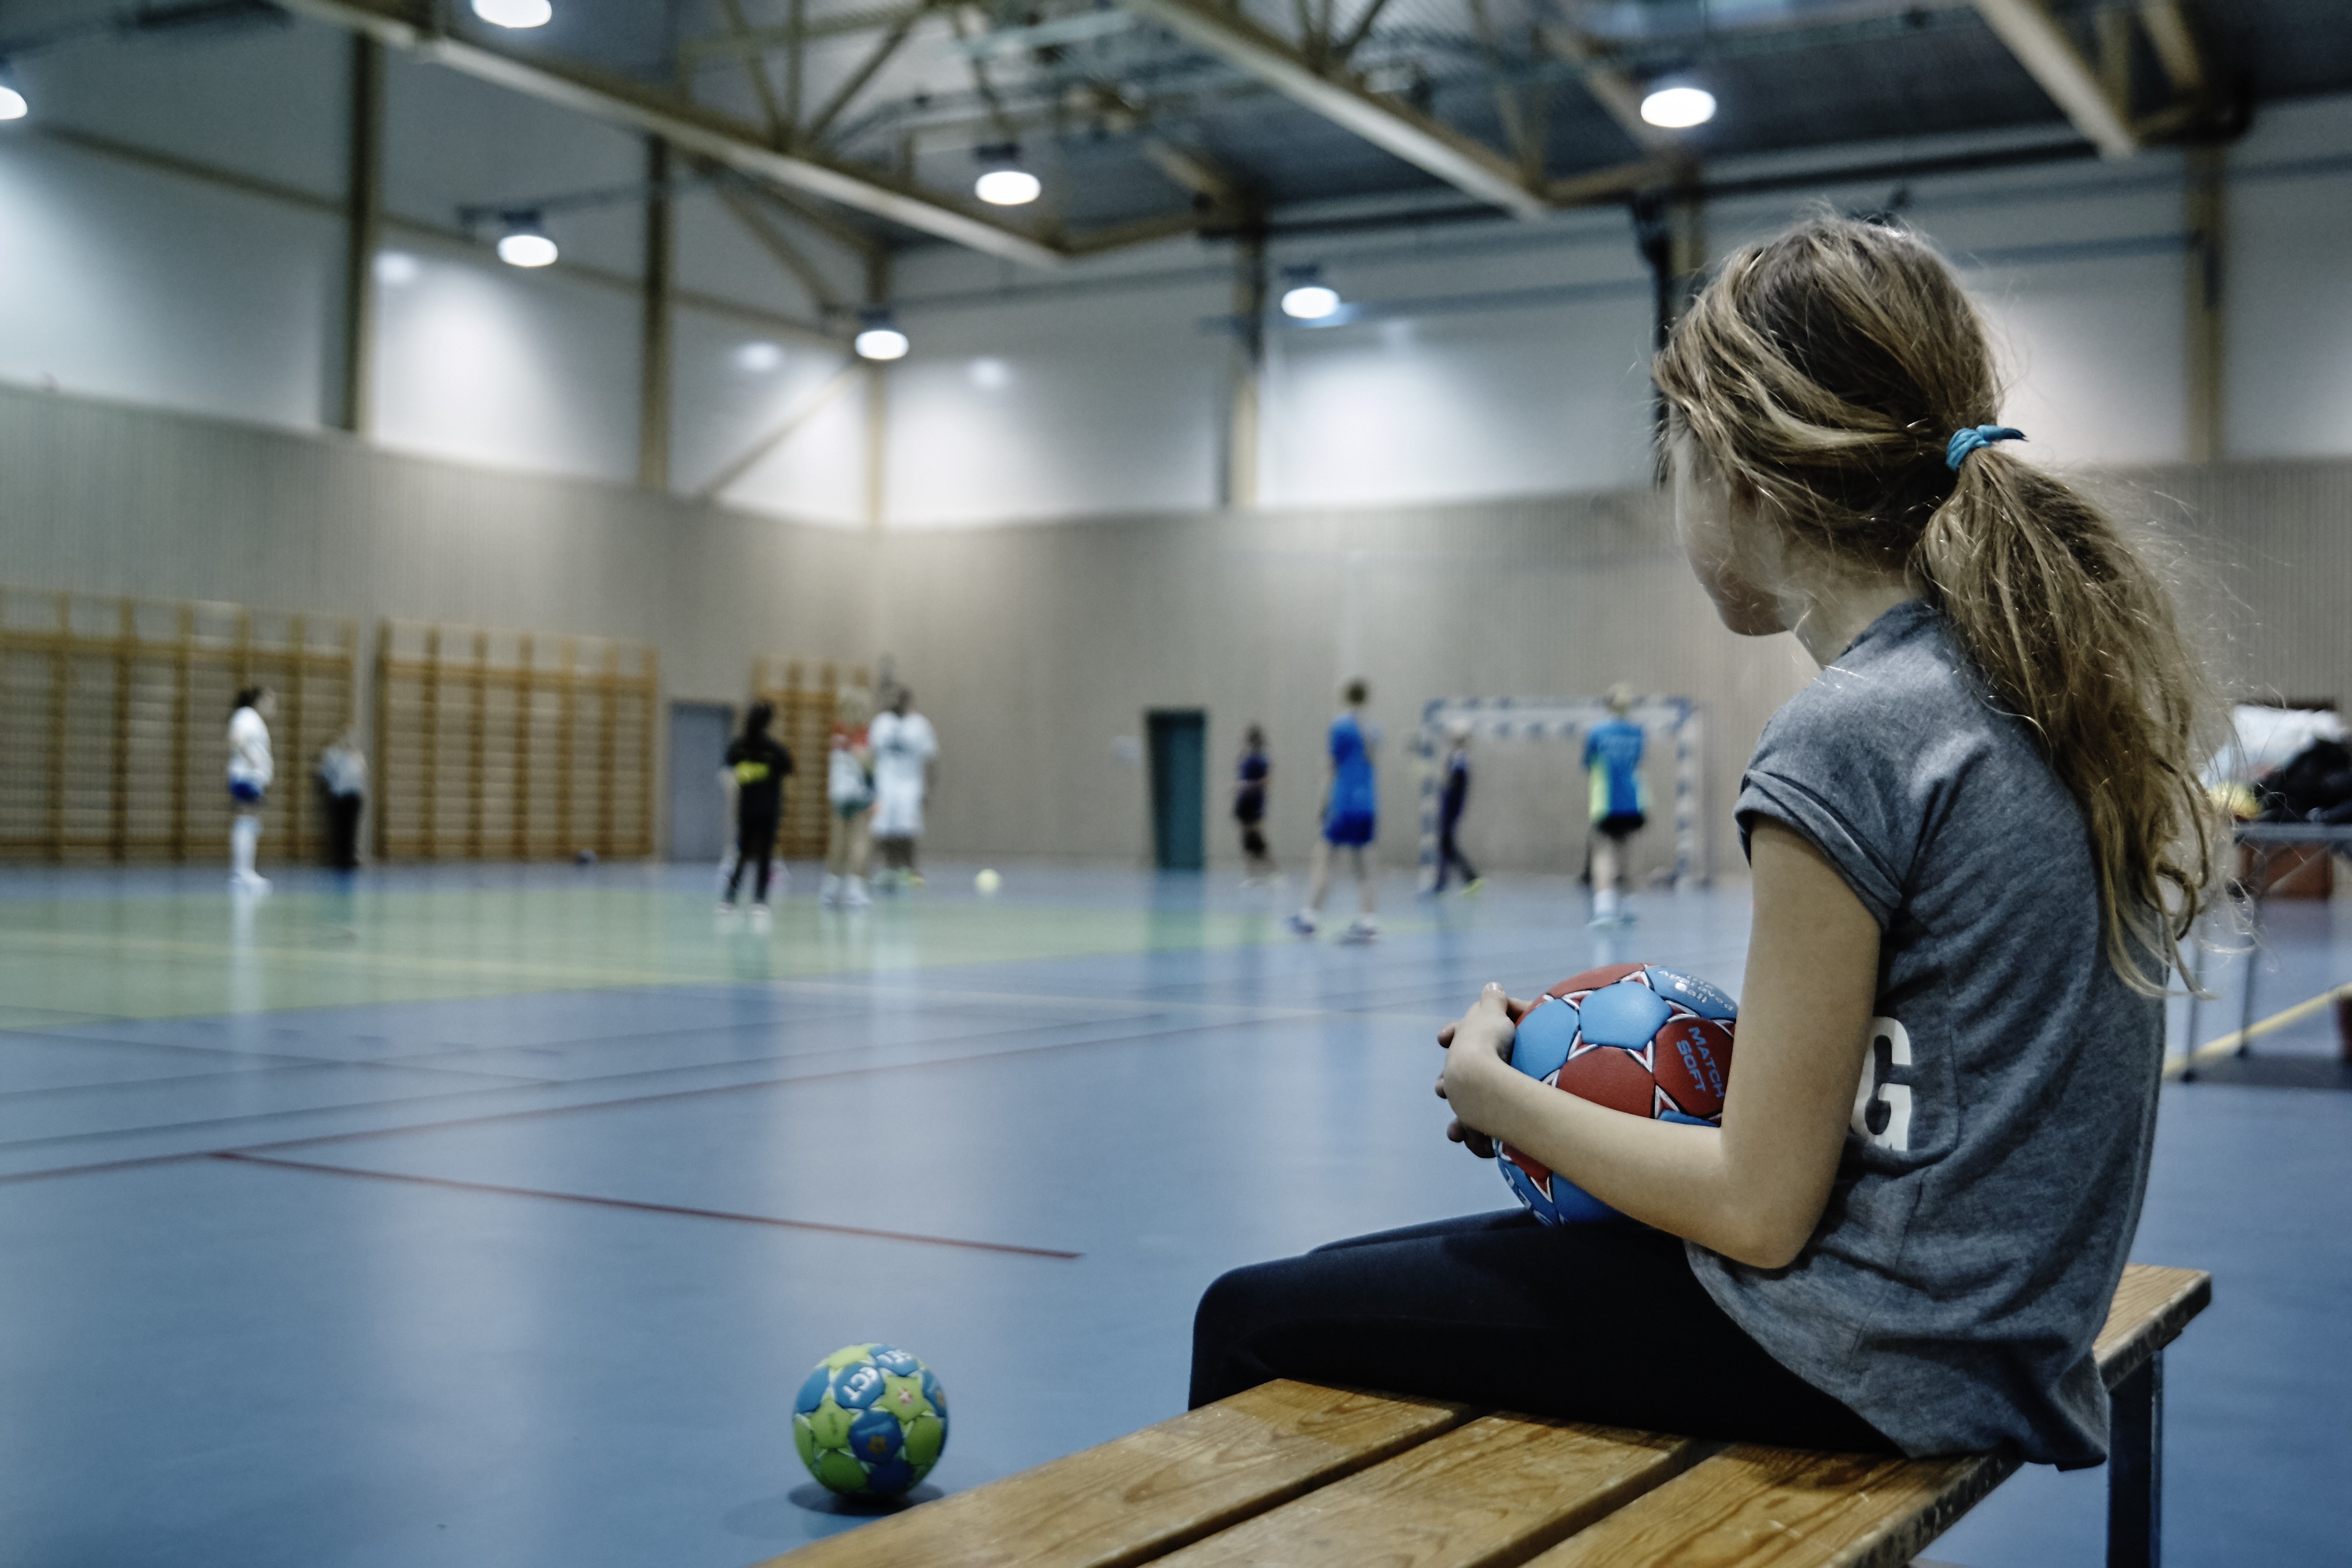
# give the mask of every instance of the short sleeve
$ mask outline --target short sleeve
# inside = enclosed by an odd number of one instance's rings
[[[1819,790],[1812,783],[1751,764],[1734,809],[1746,851],[1756,818],[1770,818],[1801,834],[1826,858],[1884,931],[1902,901],[1901,878],[1889,865],[1869,825],[1858,821],[1845,805]]]

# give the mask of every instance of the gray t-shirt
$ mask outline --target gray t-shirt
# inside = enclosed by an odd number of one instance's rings
[[[1997,710],[1937,611],[1916,600],[1887,611],[1770,721],[1751,760],[1736,808],[1744,836],[1760,816],[1799,830],[1835,866],[1883,931],[1873,1039],[1832,1195],[1813,1237],[1790,1268],[1759,1270],[1691,1245],[1693,1268],[1716,1301],[1776,1359],[1855,1411],[1912,1455],[2016,1445],[2029,1459],[2075,1468],[2105,1455],[2109,1402],[2091,1352],[2136,1228],[2147,1178],[2163,1052],[2161,1004],[2129,989],[2109,965],[2089,840],[2079,806],[2018,720]]]

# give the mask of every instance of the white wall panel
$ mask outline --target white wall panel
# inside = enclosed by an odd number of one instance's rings
[[[2352,455],[2352,98],[2337,98],[2272,109],[2231,154],[2231,166],[2248,174],[2229,192],[2231,246],[2225,277],[2227,446],[2233,457]],[[2292,163],[2305,166],[2264,176],[2263,167]]]
[[[1639,481],[1648,471],[1651,287],[1622,214],[1576,214],[1537,228],[1500,222],[1370,237],[1284,240],[1270,258],[1274,300],[1309,266],[1360,316],[1345,325],[1310,326],[1273,316],[1262,402],[1261,502],[1278,507],[1399,504],[1608,488]]]
[[[1264,504],[1281,507],[1397,504],[1611,488],[1637,481],[1646,467],[1650,414],[1645,361],[1651,310],[1644,292],[1591,302],[1538,309],[1459,313],[1270,334],[1264,405]]]
[[[2179,156],[2161,151],[2117,166],[2070,162],[1910,184],[1901,215],[1951,259],[1988,320],[2005,383],[2000,418],[2026,431],[2038,458],[2064,467],[2179,461],[2187,452],[2186,336]],[[1793,193],[1782,197],[1724,204],[1708,214],[1713,253],[1718,258],[1803,216],[1816,195]],[[1878,206],[1891,195],[1884,184],[1828,190],[1845,210]]]
[[[672,477],[675,489],[691,495],[812,406],[850,362],[850,356],[693,310],[680,309],[674,315]],[[863,524],[865,509],[863,384],[835,389],[829,401],[721,492],[730,504],[841,526]]]
[[[554,274],[522,272],[457,251],[415,247],[415,268],[401,282],[385,282],[378,293],[377,436],[386,447],[502,467],[535,468],[589,478],[629,479],[636,468],[639,310],[630,296]]]
[[[1989,319],[2008,385],[2000,417],[2026,433],[2035,459],[2062,467],[2177,462],[2186,454],[2187,414],[2183,259],[2177,255],[2043,264],[2026,268],[1967,270],[1963,278]]]
[[[315,426],[325,408],[342,267],[341,227],[331,216],[192,183],[11,132],[0,132],[0,379],[277,425]]]
[[[1200,318],[1223,308],[1224,300],[1196,287],[1073,295],[1056,301],[1016,298],[991,308],[910,309],[900,314],[915,347],[891,372],[887,511],[893,527],[931,528],[1207,507],[1217,496],[1219,437],[1229,339],[1201,330]]]

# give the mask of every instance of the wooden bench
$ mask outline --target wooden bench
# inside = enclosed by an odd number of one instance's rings
[[[785,1568],[1116,1568],[1148,1563],[1179,1568],[1251,1563],[1293,1568],[1467,1568],[1752,1564],[1899,1568],[2019,1468],[2005,1453],[1914,1460],[1723,1444],[1476,1410],[1444,1402],[1276,1382],[1014,1476],[905,1510],[773,1559]],[[2095,1351],[2114,1403],[2107,1563],[2151,1568],[2158,1562],[2161,1351],[2211,1299],[2207,1273],[2136,1265],[2126,1268]]]

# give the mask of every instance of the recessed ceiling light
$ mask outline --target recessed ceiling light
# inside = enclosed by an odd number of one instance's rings
[[[1710,121],[1717,110],[1717,100],[1709,91],[1688,84],[1656,87],[1643,99],[1640,112],[1644,122],[1664,129],[1689,129]]]
[[[1318,283],[1310,283],[1289,289],[1281,297],[1280,307],[1285,314],[1301,320],[1321,320],[1335,314],[1342,301],[1336,290]]]
[[[551,20],[552,9],[550,0],[472,0],[472,9],[478,17],[495,26],[514,29],[529,29],[545,26]]]
[[[508,219],[505,230],[497,243],[497,252],[502,261],[518,268],[535,268],[549,266],[558,259],[558,247],[542,227],[537,213],[511,215]]]
[[[975,183],[975,193],[981,201],[998,205],[1020,205],[1036,202],[1042,192],[1042,183],[1036,175],[1022,168],[1004,168],[987,171],[979,175]]]

